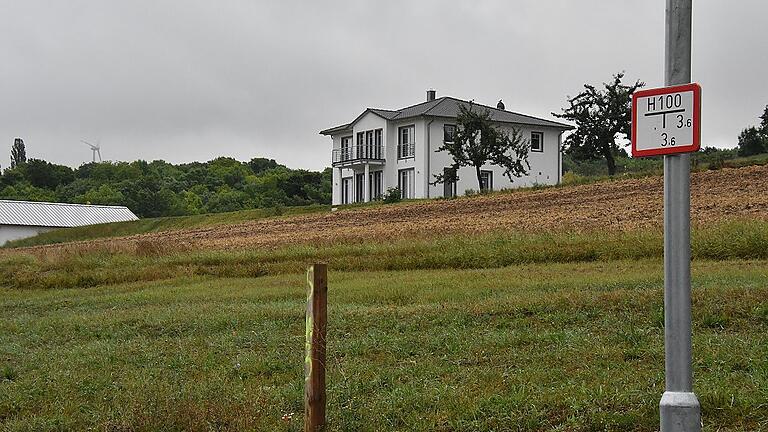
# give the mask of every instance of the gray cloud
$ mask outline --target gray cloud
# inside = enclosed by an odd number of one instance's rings
[[[229,155],[242,159],[260,156],[274,158],[290,166],[319,169],[329,164],[330,142],[317,131],[352,119],[366,107],[397,108],[423,100],[425,88],[434,87],[438,92],[494,105],[501,97],[510,109],[544,117],[564,106],[566,95],[576,94],[584,82],[599,83],[620,70],[655,87],[662,85],[664,1],[628,1],[409,1],[364,2],[350,1],[225,1],[136,1],[0,2],[0,52],[5,53],[0,73],[0,165],[7,165],[6,151],[15,136],[25,137],[29,155],[75,166],[90,158],[90,150],[78,141],[100,139],[106,160],[161,159],[179,162]],[[693,76],[703,87],[703,145],[733,146],[739,130],[755,122],[768,100],[763,79],[768,61],[768,30],[759,21],[768,11],[768,4],[758,0],[731,2],[699,0],[694,3]]]

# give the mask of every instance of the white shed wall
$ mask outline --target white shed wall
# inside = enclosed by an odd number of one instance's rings
[[[31,237],[36,236],[37,234],[53,230],[59,228],[51,227],[30,226],[10,225],[0,225],[0,246],[5,245],[8,241]]]

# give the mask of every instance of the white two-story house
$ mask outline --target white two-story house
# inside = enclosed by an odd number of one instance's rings
[[[435,175],[451,168],[452,159],[446,151],[436,151],[445,141],[452,139],[460,103],[468,107],[468,102],[450,97],[436,98],[435,90],[428,90],[426,102],[395,110],[368,108],[350,123],[324,130],[319,133],[332,138],[333,194],[332,203],[336,205],[370,201],[379,197],[390,188],[399,187],[402,198],[427,198],[456,196],[470,189],[480,190],[474,167],[463,167],[458,170],[458,182],[433,185]],[[475,109],[488,109],[497,127],[509,129],[514,126],[530,144],[528,175],[511,180],[503,174],[504,168],[493,165],[483,166],[481,176],[489,191],[537,184],[552,185],[561,182],[561,142],[563,132],[573,128],[565,124],[505,110],[501,100],[496,108],[475,103]]]

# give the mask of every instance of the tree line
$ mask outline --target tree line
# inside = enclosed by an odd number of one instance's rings
[[[271,159],[255,158],[245,163],[228,157],[220,157],[207,162],[196,162],[176,165],[161,160],[125,162],[98,162],[86,163],[75,169],[38,159],[27,159],[23,142],[17,139],[12,150],[11,166],[0,173],[0,199],[60,202],[111,205],[125,205],[140,217],[172,216],[224,212],[256,208],[269,208],[316,204],[331,204],[331,168],[320,172],[290,169]]]

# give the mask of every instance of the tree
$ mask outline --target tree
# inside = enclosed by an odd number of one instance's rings
[[[0,191],[0,199],[20,200],[31,201],[44,201],[48,202],[55,201],[55,192],[42,188],[37,188],[27,183],[23,183],[15,186],[8,186],[1,190]]]
[[[25,174],[26,179],[34,186],[40,188],[45,188],[55,190],[57,186],[70,183],[75,179],[73,170],[67,166],[52,164],[43,160],[31,158],[26,161],[27,162],[19,167]]]
[[[122,193],[114,189],[107,184],[104,184],[96,188],[91,189],[81,196],[77,197],[77,202],[88,204],[101,205],[121,205],[125,199]]]
[[[761,120],[761,124],[757,127],[748,127],[741,132],[738,138],[738,156],[749,156],[758,154],[768,152],[768,104],[764,110],[763,114],[759,117]]]
[[[617,143],[617,139],[631,139],[631,104],[632,94],[645,84],[639,80],[630,86],[622,83],[624,71],[615,75],[612,82],[603,84],[604,89],[597,89],[594,85],[584,84],[584,90],[575,97],[567,99],[570,106],[562,109],[562,114],[552,113],[555,117],[567,119],[576,123],[576,130],[567,137],[564,143],[565,151],[577,161],[605,159],[609,175],[614,175],[616,171],[615,156],[625,150]]]
[[[14,168],[26,162],[27,160],[26,156],[25,145],[22,138],[15,138],[14,143],[11,150],[11,168]]]
[[[184,213],[189,215],[200,214],[202,211],[204,205],[203,200],[200,196],[193,191],[184,191],[181,197],[181,200],[183,208]]]
[[[432,184],[458,181],[458,169],[463,166],[474,167],[481,192],[488,188],[481,180],[481,167],[489,163],[504,168],[504,173],[512,182],[514,177],[519,177],[526,174],[530,166],[528,162],[529,143],[522,136],[519,130],[513,127],[507,132],[495,126],[492,121],[491,114],[488,109],[475,112],[474,103],[470,101],[468,107],[460,103],[452,142],[445,141],[436,151],[447,151],[453,159],[452,169],[440,174],[435,175],[435,180]]]
[[[248,163],[249,167],[250,167],[254,174],[258,175],[262,173],[267,170],[276,168],[280,166],[274,159],[260,158],[252,158]]]
[[[761,131],[754,127],[750,127],[743,130],[738,137],[738,152],[739,156],[750,156],[762,153],[768,151],[768,146],[766,146],[766,140],[764,136],[762,136]]]

